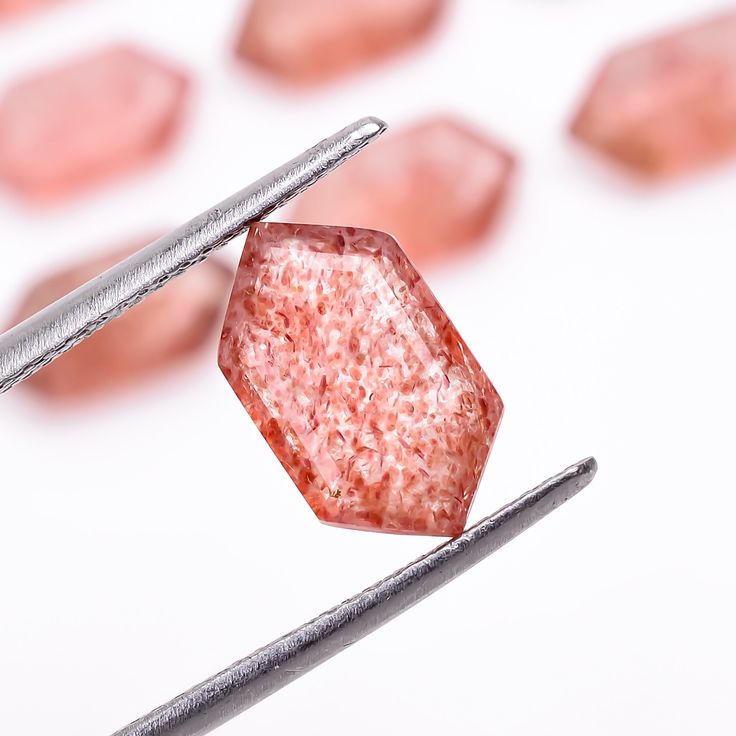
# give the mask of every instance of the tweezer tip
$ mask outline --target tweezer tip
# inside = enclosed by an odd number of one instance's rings
[[[366,141],[382,134],[388,127],[386,122],[377,117],[371,116],[367,116],[357,121],[354,125],[354,134],[357,139]]]
[[[572,465],[563,471],[562,475],[575,479],[578,490],[580,490],[589,484],[597,473],[598,468],[598,464],[594,456],[589,456]]]
[[[596,473],[598,469],[598,465],[597,461],[594,456],[590,456],[578,462],[577,465],[581,474],[589,475],[592,478]]]

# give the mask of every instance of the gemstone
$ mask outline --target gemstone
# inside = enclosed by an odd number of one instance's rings
[[[624,48],[611,56],[604,64],[571,125],[573,135],[613,159],[648,177],[666,177],[686,172],[726,157],[736,152],[736,12],[706,20],[669,34]]]
[[[497,220],[511,183],[515,162],[511,153],[487,136],[456,120],[441,118],[430,118],[394,135],[388,135],[300,196],[289,214],[297,221],[330,225],[337,222],[352,226],[373,228],[388,232],[395,236],[411,259],[420,265],[451,257],[464,247],[480,242]]]
[[[178,277],[39,371],[22,384],[49,398],[65,400],[82,398],[144,380],[194,353],[208,342],[224,310],[228,288],[232,280],[230,269],[216,259],[212,258]],[[117,263],[151,240],[147,240],[130,247],[87,260],[60,271],[38,282],[28,290],[17,311],[14,325]]]
[[[262,223],[250,229],[225,317],[219,352],[220,369],[317,517],[325,523],[366,530],[434,535],[455,535],[462,531],[504,408],[498,394],[419,274],[390,235],[376,231],[343,227]]]
[[[422,39],[434,26],[446,4],[446,0],[322,0],[252,0],[236,45],[236,54],[244,60],[282,80],[293,84],[306,85],[320,83],[389,56]]]
[[[61,197],[154,157],[166,148],[177,129],[185,107],[188,83],[183,73],[137,49],[124,46],[114,46],[23,81],[9,89],[0,101],[0,180],[28,198],[44,201]]]
[[[60,2],[62,0],[0,0],[0,21],[7,17],[18,15],[29,10],[56,2]]]

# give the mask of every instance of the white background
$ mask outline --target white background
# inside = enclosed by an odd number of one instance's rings
[[[498,388],[508,409],[470,520],[476,520],[573,461],[595,453],[601,472],[588,490],[509,546],[410,612],[221,729],[220,733],[374,734],[395,733],[443,734],[465,728],[488,734],[722,734],[734,732],[736,582],[734,576],[733,418],[736,411],[733,350],[736,163],[669,185],[647,188],[580,151],[566,136],[565,126],[599,58],[618,43],[720,7],[702,0],[506,0],[458,2],[430,43],[397,61],[324,89],[300,94],[275,89],[233,65],[230,50],[241,1],[81,0],[0,28],[0,89],[19,74],[115,39],[132,39],[178,60],[197,76],[195,100],[187,131],[169,157],[145,171],[50,211],[37,212],[1,192],[0,314],[8,316],[25,283],[57,264],[183,221],[357,117],[375,113],[397,127],[426,113],[456,111],[507,141],[523,160],[512,203],[494,241],[467,261],[426,274],[435,292]],[[436,540],[349,532],[318,524],[216,368],[214,341],[206,355],[169,379],[81,411],[50,411],[19,388],[0,399],[0,579],[0,709],[6,734],[99,735],[111,731],[433,547]],[[225,255],[235,262],[241,243],[232,243]]]

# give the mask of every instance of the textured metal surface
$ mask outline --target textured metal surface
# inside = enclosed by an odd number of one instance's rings
[[[453,539],[359,594],[236,663],[128,726],[116,732],[113,736],[197,736],[208,732],[265,698],[381,626],[488,556],[585,487],[595,475],[597,467],[594,458],[588,458],[558,474]]]
[[[0,336],[0,394],[21,381],[173,278],[207,257],[212,252],[246,230],[250,223],[262,218],[338,166],[384,131],[386,125],[378,118],[364,118],[338,132],[274,171],[140,251],[4,334]]]

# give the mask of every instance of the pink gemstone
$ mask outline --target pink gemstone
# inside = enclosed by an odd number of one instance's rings
[[[442,118],[432,118],[395,135],[390,134],[308,190],[297,199],[291,214],[296,221],[326,224],[339,223],[382,230],[395,235],[411,259],[421,264],[453,256],[458,249],[478,241],[487,234],[496,220],[510,185],[515,165],[514,157],[499,144],[459,122]]]
[[[462,531],[504,408],[498,394],[424,282],[393,239],[384,233],[362,229],[267,223],[254,225],[248,236],[224,322],[219,355],[220,368],[271,447],[319,519],[340,526],[388,532],[453,536]]]
[[[202,347],[215,329],[225,303],[227,291],[232,279],[230,270],[216,259],[210,259],[177,278],[79,344],[31,377],[24,384],[51,398],[60,399],[79,398],[139,381],[188,356]],[[22,301],[12,324],[19,322],[120,261],[149,241],[135,243],[135,247],[91,259],[54,274],[32,286]]]
[[[60,197],[155,157],[169,144],[183,114],[188,84],[186,77],[179,71],[136,49],[115,46],[21,82],[10,89],[0,101],[0,179],[27,197],[43,201]]]
[[[0,21],[7,17],[15,16],[35,8],[60,2],[62,0],[0,0]]]
[[[607,60],[572,124],[573,135],[607,155],[648,176],[661,177],[678,174],[721,159],[736,152],[736,12],[696,24],[674,33],[628,47],[614,54]]]
[[[277,77],[294,84],[315,84],[370,64],[395,53],[423,38],[434,26],[446,4],[445,0],[302,0],[252,0],[235,49],[238,56]]]

